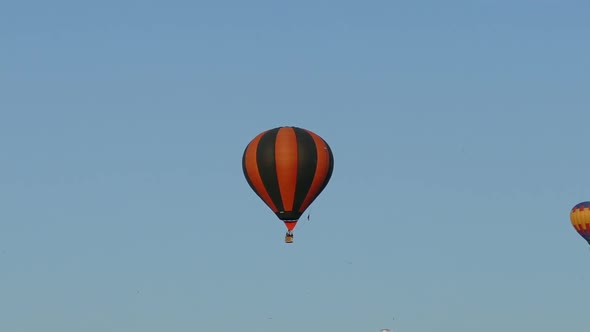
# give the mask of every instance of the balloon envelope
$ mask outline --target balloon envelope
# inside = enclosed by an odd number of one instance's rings
[[[305,211],[324,189],[330,180],[333,170],[334,161],[332,151],[326,141],[316,134],[308,130],[296,127],[278,127],[258,134],[245,148],[242,159],[242,166],[244,175],[251,188],[290,230],[294,228],[297,221]]]
[[[586,201],[578,204],[573,207],[570,213],[570,219],[572,224],[578,233],[590,244],[590,201]]]

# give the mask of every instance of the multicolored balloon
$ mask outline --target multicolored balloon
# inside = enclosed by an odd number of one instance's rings
[[[570,219],[572,224],[578,233],[590,244],[590,201],[586,201],[578,204],[573,207],[570,213]]]
[[[287,227],[289,234],[295,227],[300,217],[325,188],[332,175],[334,163],[333,155],[330,147],[320,136],[306,129],[291,126],[274,128],[258,134],[247,146],[244,151],[242,161],[243,173],[248,183],[253,190]]]

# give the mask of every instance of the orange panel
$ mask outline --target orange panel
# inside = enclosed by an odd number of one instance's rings
[[[275,145],[275,157],[277,177],[283,204],[285,211],[292,211],[294,201],[297,178],[297,165],[298,161],[297,150],[297,141],[294,128],[286,127],[280,129],[277,134]]]
[[[278,210],[269,195],[260,176],[257,163],[257,150],[258,144],[261,138],[266,132],[263,132],[254,138],[248,146],[245,153],[245,165],[247,172],[248,177],[253,186],[255,191],[270,208],[276,213]]]

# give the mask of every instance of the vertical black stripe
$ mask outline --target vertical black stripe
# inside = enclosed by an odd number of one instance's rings
[[[276,138],[280,128],[276,128],[270,130],[262,136],[258,144],[256,158],[258,166],[258,170],[262,181],[269,195],[279,212],[284,211],[284,207],[280,192],[276,168],[275,153]]]
[[[314,139],[308,132],[299,128],[294,128],[297,141],[298,164],[297,167],[297,179],[294,200],[293,211],[298,212],[312,184],[317,167],[317,151]]]
[[[333,172],[334,160],[332,151],[329,145],[324,140],[324,143],[328,151],[329,155],[329,168],[323,183],[318,193],[318,195],[322,192],[327,185],[331,177]]]

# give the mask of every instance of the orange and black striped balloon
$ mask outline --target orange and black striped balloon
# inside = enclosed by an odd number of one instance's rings
[[[330,180],[333,170],[333,154],[328,144],[318,135],[308,130],[296,127],[279,127],[262,132],[249,143],[244,152],[242,160],[243,171],[246,179],[252,189],[290,230],[294,228],[297,221],[305,211],[324,189]]]

